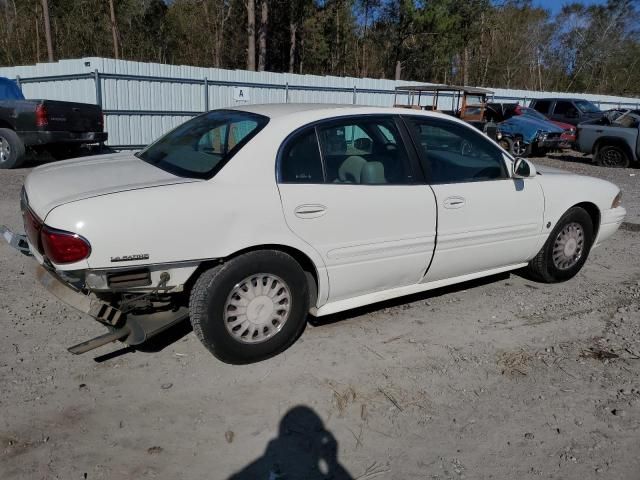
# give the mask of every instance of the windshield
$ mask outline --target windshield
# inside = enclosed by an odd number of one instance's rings
[[[181,125],[164,136],[141,152],[136,155],[146,162],[179,176],[193,178],[211,178],[254,136],[268,123],[268,117],[246,112],[227,110],[216,110],[201,115]]]
[[[586,113],[601,113],[601,111],[597,106],[590,102],[585,100],[576,100],[575,104],[581,112]]]
[[[25,100],[20,89],[16,83],[6,78],[0,78],[0,100]]]

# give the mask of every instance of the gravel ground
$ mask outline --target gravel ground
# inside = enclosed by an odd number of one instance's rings
[[[179,326],[142,350],[123,349],[117,344],[80,356],[71,356],[65,348],[102,332],[102,328],[56,301],[34,282],[33,261],[0,244],[0,322],[2,329],[0,348],[0,469],[1,479],[226,479],[341,479],[478,478],[639,479],[640,459],[640,233],[630,225],[593,253],[582,272],[568,283],[552,285],[537,284],[512,273],[378,305],[313,322],[294,346],[271,360],[248,366],[222,365],[201,346],[186,324]],[[538,162],[611,179],[623,188],[631,222],[640,221],[639,170],[605,170],[582,163],[578,156],[564,161],[557,156]],[[18,193],[27,170],[0,171],[0,222],[19,229]]]

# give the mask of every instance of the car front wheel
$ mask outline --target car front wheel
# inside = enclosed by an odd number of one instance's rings
[[[580,271],[586,261],[593,242],[593,224],[589,215],[583,208],[573,207],[564,214],[551,233],[540,252],[531,260],[527,268],[528,272],[534,279],[548,283],[560,282],[570,279]]]
[[[246,253],[203,272],[192,288],[190,299],[190,317],[194,331],[199,339],[216,357],[225,362],[235,364],[251,363],[273,356],[290,346],[304,329],[309,305],[308,283],[304,272],[296,260],[288,254],[273,249]]]

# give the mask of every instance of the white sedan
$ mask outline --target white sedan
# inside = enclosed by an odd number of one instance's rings
[[[57,296],[106,325],[110,332],[69,349],[77,354],[118,339],[133,345],[189,316],[196,335],[211,352],[225,362],[240,363],[260,360],[288,348],[302,332],[308,314],[322,316],[381,301],[502,272],[523,269],[541,282],[570,280],[583,266],[591,249],[613,235],[626,214],[618,187],[603,180],[535,167],[524,159],[515,159],[474,128],[452,117],[417,110],[350,106],[289,104],[252,106],[207,112],[175,129],[138,154],[123,153],[63,162],[37,168],[27,177],[21,198],[27,236],[15,235],[4,229],[4,237],[37,259],[41,281]]]

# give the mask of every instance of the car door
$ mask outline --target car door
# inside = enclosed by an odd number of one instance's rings
[[[474,128],[453,121],[415,116],[405,116],[427,176],[436,197],[438,207],[438,230],[435,254],[430,267],[422,281],[428,282],[520,264],[527,261],[534,256],[539,245],[543,219],[544,201],[542,189],[536,179],[514,179],[510,177],[509,159],[500,148]]]
[[[436,232],[436,205],[433,193],[420,176],[415,154],[406,148],[405,142],[408,138],[397,118],[390,116],[357,116],[322,122],[296,132],[286,140],[280,150],[278,164],[278,183],[285,219],[291,230],[315,249],[323,257],[329,278],[329,300],[334,301],[374,292],[418,283],[424,274],[433,254]]]

